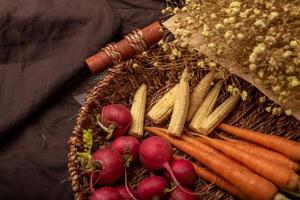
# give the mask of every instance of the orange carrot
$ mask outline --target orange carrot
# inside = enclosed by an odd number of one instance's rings
[[[290,140],[286,139],[282,137],[273,135],[269,135],[254,131],[244,129],[232,126],[223,123],[218,126],[218,128],[231,134],[236,136],[266,147],[278,152],[279,152],[285,155],[291,159],[296,161],[300,161],[300,143]]]
[[[292,170],[281,166],[257,156],[240,150],[221,140],[215,139],[210,138],[206,136],[200,136],[208,141],[211,146],[221,151],[227,155],[240,162],[250,169],[268,179],[274,183],[278,186],[285,189],[292,190],[297,190],[300,185],[300,179],[298,175]]]
[[[295,171],[300,171],[299,164],[289,159],[289,158],[282,154],[265,148],[250,142],[243,141],[239,140],[231,139],[225,137],[221,137],[224,139],[233,146],[248,153],[252,154],[270,161],[282,166],[286,167]]]
[[[213,148],[212,147],[202,143],[196,140],[195,137],[191,137],[184,135],[183,134],[181,138],[184,142],[185,141],[198,147],[218,156],[222,155],[223,154],[219,151]]]
[[[194,145],[201,149],[216,155],[222,157],[222,154],[223,156],[229,158],[223,154],[219,151],[213,148],[207,144],[202,143],[195,138],[197,137],[182,135],[181,138],[182,140]],[[158,127],[154,127],[157,129],[165,133],[167,133],[167,129]]]
[[[248,197],[239,190],[233,185],[224,179],[210,171],[195,164],[196,163],[191,162],[193,165],[195,170],[199,177],[218,186],[223,189],[237,196],[241,199],[249,199],[249,197]],[[173,154],[174,159],[184,159],[184,158],[175,154]]]
[[[206,151],[202,150],[195,146],[179,139],[174,138],[159,130],[154,127],[145,127],[145,130],[163,138],[168,142],[172,144],[179,149],[183,151],[200,162],[205,165],[212,170],[217,174],[225,179],[236,187],[245,194],[253,199],[268,200],[274,199],[277,193],[277,189],[275,185],[269,181],[262,177],[254,173],[245,167],[237,163],[233,165],[233,162],[219,157],[213,154]]]
[[[199,149],[203,151],[206,151],[215,155],[223,159],[225,159],[233,161],[233,165],[234,164],[237,163],[232,160],[232,159],[221,152],[210,146],[209,145],[205,140],[199,141],[202,139],[198,137],[197,137],[182,135],[181,138],[184,141],[194,145],[195,146]],[[167,133],[167,129],[157,127],[155,128],[165,133]]]
[[[205,140],[201,140],[202,138],[190,136],[182,135],[181,139],[184,141],[194,145],[195,146],[200,149],[212,153],[217,156],[223,159],[225,159],[233,162],[231,163],[233,164],[237,163],[231,158],[214,148],[211,147]]]

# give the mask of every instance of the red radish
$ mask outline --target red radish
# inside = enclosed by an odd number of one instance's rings
[[[119,194],[118,190],[112,187],[102,187],[94,191],[92,195],[90,196],[89,200],[124,200],[122,196]]]
[[[100,149],[95,152],[92,156],[92,161],[94,161],[97,165],[98,168],[99,166],[99,170],[92,172],[91,181],[91,186],[92,186],[97,183],[102,184],[100,185],[105,185],[113,183],[119,179],[123,174],[124,170],[124,164],[123,160],[121,156],[118,152],[113,149],[107,148],[103,148],[105,149]]]
[[[180,184],[184,186],[189,186],[193,184],[195,182],[197,175],[193,166],[188,160],[183,159],[179,159],[177,160],[173,160],[170,165],[172,170]],[[170,180],[171,178],[170,173],[169,175],[168,171],[165,171],[165,174],[164,174],[167,180]]]
[[[197,200],[197,197],[195,195],[191,194],[193,191],[187,188],[183,188],[188,191],[190,192],[188,193],[187,193],[180,188],[178,186],[171,194],[169,200]]]
[[[167,187],[167,181],[163,178],[159,176],[149,176],[151,177],[144,178],[137,186],[137,194],[139,198],[139,199],[143,200],[162,199],[166,198],[166,193],[165,191]]]
[[[140,143],[139,142],[135,137],[131,136],[120,136],[113,141],[111,147],[112,148],[119,152],[123,157],[126,165],[125,170],[125,186],[126,192],[129,195],[130,199],[136,200],[135,195],[133,194],[128,186],[127,179],[126,167],[129,167],[130,163],[138,159],[139,147]]]
[[[161,138],[157,136],[151,136],[145,140],[141,143],[139,153],[140,159],[143,165],[147,168],[151,170],[166,169],[164,170],[168,171],[173,180],[176,184],[179,187],[183,190],[185,190],[180,184],[174,174],[169,164],[172,159],[172,145]],[[189,193],[189,190],[185,192]]]
[[[140,143],[135,137],[131,136],[120,136],[113,141],[111,147],[112,148],[119,152],[124,158],[127,168],[131,162],[137,160],[139,155],[139,149]]]
[[[157,136],[151,136],[143,141],[140,146],[139,154],[142,164],[147,168],[151,170],[156,170],[164,168],[170,168],[169,163],[171,161],[172,157],[172,146],[164,140]]]
[[[116,188],[121,196],[122,196],[124,200],[133,200],[133,199],[127,191],[125,186],[120,186],[116,187]],[[129,191],[130,189],[131,194],[135,197],[137,197],[137,195],[135,191],[130,188]]]
[[[98,123],[101,128],[108,133],[107,138],[108,139],[112,138],[111,137],[115,138],[124,135],[130,126],[132,121],[132,117],[130,112],[128,108],[125,105],[121,104],[111,104],[107,105],[102,108],[101,117],[101,123],[99,119],[98,120],[99,115],[97,118]]]

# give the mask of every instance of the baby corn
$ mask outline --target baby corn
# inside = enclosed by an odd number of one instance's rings
[[[197,131],[201,133],[207,135],[212,132],[215,127],[228,115],[235,106],[237,103],[240,97],[240,95],[234,95],[229,97],[210,114],[201,124],[201,125]]]
[[[178,84],[177,84],[162,97],[151,109],[147,114],[147,115],[151,120],[153,123],[158,124],[165,120],[172,112],[174,106],[176,91],[178,87]]]
[[[185,69],[182,74],[176,93],[176,97],[172,114],[170,122],[168,129],[168,133],[175,136],[181,136],[182,131],[183,131],[187,115],[189,103],[189,79],[190,79],[188,70],[186,69]]]
[[[199,107],[203,101],[211,85],[211,84],[214,80],[214,76],[215,72],[213,71],[211,71],[203,78],[195,88],[192,93],[190,99],[189,108],[187,118],[188,123],[193,117]]]
[[[141,136],[143,135],[144,127],[144,120],[146,101],[146,93],[147,93],[145,84],[142,84],[138,89],[135,94],[132,105],[131,110],[132,120],[132,124],[129,130],[129,133],[130,135]]]
[[[208,116],[212,111],[217,100],[217,98],[221,89],[222,85],[222,81],[218,81],[215,86],[211,89],[201,105],[198,109],[196,113],[192,119],[189,125],[190,129],[192,129],[193,131],[200,132],[198,131],[202,124]]]

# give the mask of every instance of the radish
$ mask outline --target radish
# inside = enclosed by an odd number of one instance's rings
[[[137,195],[135,191],[133,191],[130,187],[129,189],[131,193],[131,195],[127,192],[126,187],[127,186],[120,186],[116,187],[116,188],[121,196],[122,196],[124,200],[132,200],[134,199],[130,196],[133,195],[135,197],[137,197]]]
[[[139,149],[140,142],[134,137],[132,136],[120,136],[113,141],[111,147],[112,148],[119,152],[123,157],[126,165],[125,168],[125,188],[128,194],[131,198],[132,199],[136,200],[135,195],[131,193],[131,191],[128,186],[127,180],[127,176],[126,167],[129,167],[130,163],[138,159]]]
[[[197,197],[195,195],[191,194],[193,191],[187,188],[183,188],[186,190],[184,191],[182,189],[178,187],[174,190],[173,190],[170,196],[169,200],[197,200]],[[189,191],[189,193],[184,192],[187,191]]]
[[[129,110],[125,105],[121,104],[110,104],[108,105],[107,105],[102,108],[101,117],[97,114],[97,122],[100,127],[106,132],[108,133],[106,139],[111,139],[111,137],[115,138],[124,135],[130,126],[131,126],[132,118],[131,114]]]
[[[140,159],[143,165],[147,168],[151,170],[165,169],[170,175],[177,186],[188,193],[189,193],[191,192],[185,190],[180,184],[174,174],[169,164],[171,162],[172,158],[172,145],[161,138],[157,136],[151,136],[145,140],[141,143],[139,153]],[[197,194],[195,193],[190,193],[192,194]]]
[[[96,162],[97,170],[93,172],[92,171],[91,180],[91,188],[94,184],[98,183],[102,185],[105,185],[113,183],[119,179],[123,174],[124,170],[124,164],[123,160],[121,156],[118,152],[113,149],[107,148],[103,148],[105,149],[100,149],[95,152],[92,156],[92,161]]]
[[[189,186],[193,184],[195,182],[197,175],[193,166],[188,160],[183,159],[179,159],[177,160],[173,160],[170,165],[173,172],[179,183],[184,186]],[[168,171],[165,171],[164,175],[167,180],[170,180],[171,178],[171,177]]]
[[[131,136],[123,136],[116,138],[112,143],[111,148],[112,148],[119,152],[123,157],[125,161],[127,167],[129,167],[130,163],[133,161],[137,160],[139,155],[139,149],[140,143],[135,137]]]
[[[151,136],[143,141],[140,146],[139,154],[142,164],[147,168],[151,170],[156,170],[165,168],[168,172],[170,169],[169,162],[171,161],[172,157],[172,146],[164,140],[157,136]]]
[[[151,177],[144,178],[137,186],[137,194],[140,200],[148,200],[157,199],[157,200],[166,198],[166,193],[165,191],[167,187],[167,181],[163,178],[159,176],[149,176]]]
[[[92,195],[90,196],[89,200],[124,200],[122,196],[119,194],[118,190],[112,187],[102,187],[94,191]]]

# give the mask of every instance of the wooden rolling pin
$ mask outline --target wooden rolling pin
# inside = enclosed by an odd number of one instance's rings
[[[102,49],[100,52],[86,59],[85,61],[90,70],[93,75],[100,73],[112,66],[128,59],[132,57],[136,54],[141,53],[143,48],[145,49],[157,43],[163,36],[162,26],[159,22],[155,22],[151,24],[140,30],[138,29],[132,32],[119,42],[110,44]]]

